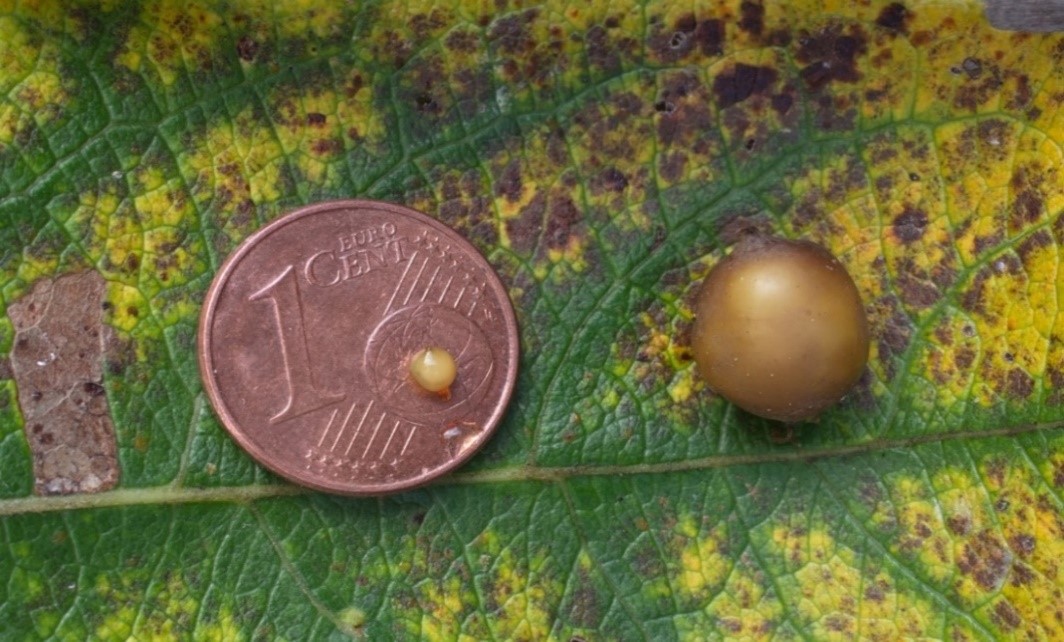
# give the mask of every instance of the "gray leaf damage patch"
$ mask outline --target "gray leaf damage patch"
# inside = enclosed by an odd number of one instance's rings
[[[1064,30],[1064,0],[987,0],[986,15],[992,26],[998,29],[1014,31],[1043,32],[1052,32]]]
[[[26,436],[33,455],[36,493],[42,495],[71,494],[103,491],[115,486],[119,475],[114,430],[102,381],[104,351],[110,332],[103,324],[103,303],[106,287],[104,279],[95,271],[85,271],[37,281],[30,292],[8,307],[7,312],[17,332],[9,361],[16,383]]]

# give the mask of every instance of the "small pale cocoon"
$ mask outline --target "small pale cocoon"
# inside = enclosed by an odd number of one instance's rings
[[[457,365],[451,354],[445,349],[438,347],[430,347],[417,352],[410,362],[409,369],[414,381],[422,388],[427,391],[442,394],[448,392],[457,375]]]

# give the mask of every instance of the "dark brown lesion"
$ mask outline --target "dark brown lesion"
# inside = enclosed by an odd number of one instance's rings
[[[810,90],[817,91],[834,82],[855,83],[862,77],[858,69],[858,62],[861,56],[867,52],[867,35],[860,27],[853,25],[846,27],[837,23],[829,23],[822,28],[812,32],[804,30],[800,33],[796,58],[803,66],[800,71],[800,76]]]
[[[895,2],[884,7],[877,17],[875,23],[879,26],[884,28],[890,31],[903,34],[907,32],[907,23],[912,17],[912,13],[902,2]]]
[[[713,81],[713,91],[718,103],[722,109],[741,102],[754,95],[765,93],[775,85],[778,77],[777,71],[773,67],[749,65],[742,63],[736,63],[733,67],[718,75]]]
[[[115,486],[119,477],[114,429],[103,383],[103,367],[106,347],[110,333],[103,323],[106,283],[97,271],[85,271],[37,281],[29,293],[8,307],[7,312],[15,328],[14,344],[9,356],[11,372],[16,382],[26,437],[34,462],[35,493],[42,495],[70,494],[103,491]]]

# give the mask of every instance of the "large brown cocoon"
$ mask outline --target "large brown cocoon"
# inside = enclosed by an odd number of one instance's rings
[[[759,416],[789,422],[813,419],[845,396],[862,374],[869,352],[869,335],[864,308],[855,284],[841,263],[824,248],[809,242],[758,237],[745,240],[709,272],[698,295],[693,343],[694,356],[700,371],[712,389],[740,407]]]

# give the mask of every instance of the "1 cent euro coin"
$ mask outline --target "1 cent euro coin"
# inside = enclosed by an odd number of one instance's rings
[[[198,346],[201,375],[211,403],[231,437],[260,464],[296,483],[323,491],[354,495],[384,494],[420,486],[458,467],[487,441],[503,415],[514,387],[518,360],[518,334],[514,314],[504,286],[482,255],[455,231],[422,213],[395,204],[358,200],[319,203],[296,210],[264,227],[241,244],[222,265],[208,292],[200,317]],[[447,390],[425,390],[411,374],[411,360],[428,349],[447,358]]]

